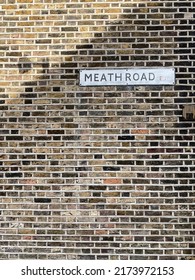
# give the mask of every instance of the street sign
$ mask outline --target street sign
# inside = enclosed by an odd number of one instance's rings
[[[167,68],[163,67],[161,68],[120,68],[108,69],[110,68],[104,69],[84,69],[80,70],[80,86],[111,86],[111,85],[115,86],[120,85],[120,86],[135,85],[175,85],[175,68]]]

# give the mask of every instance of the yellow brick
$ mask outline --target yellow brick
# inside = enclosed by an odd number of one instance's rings
[[[121,9],[113,8],[108,8],[110,9],[105,9],[105,13],[112,14],[112,13],[121,14],[122,10]]]
[[[110,7],[110,3],[93,3],[92,6],[94,8],[101,8]],[[91,2],[91,1],[90,0],[90,2]]]
[[[13,10],[17,9],[17,5],[2,5],[2,9],[5,10]]]
[[[33,3],[34,0],[17,0],[17,3],[28,3],[26,4],[30,3]]]

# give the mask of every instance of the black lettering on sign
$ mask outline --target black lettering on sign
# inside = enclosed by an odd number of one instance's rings
[[[154,73],[149,73],[149,80],[151,81],[155,79],[155,77]]]
[[[94,81],[97,81],[98,83],[99,79],[99,74],[95,73],[97,74],[94,74]]]
[[[128,81],[126,80],[131,81],[131,74],[130,73],[126,73],[125,80]]]
[[[92,74],[87,75],[86,73],[85,75],[85,81],[86,83],[87,79],[90,79],[90,83],[92,80]]]
[[[140,80],[142,81],[143,80],[147,81],[147,78],[145,73],[143,73]]]
[[[122,73],[121,73],[117,75],[117,72],[115,75],[115,80],[116,82],[118,78],[120,81],[122,81]]]
[[[110,80],[108,81],[112,81],[112,76],[115,74],[113,73],[108,73],[107,75],[109,76]]]
[[[138,73],[134,73],[133,75],[133,79],[136,81],[138,81],[140,77]]]
[[[102,74],[100,81],[102,82],[103,81],[107,81],[106,76],[105,74]]]

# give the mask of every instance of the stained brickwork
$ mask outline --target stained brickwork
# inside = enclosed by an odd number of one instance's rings
[[[104,0],[0,0],[0,201],[0,259],[109,259],[114,260],[141,259],[193,259],[195,254],[195,190],[194,161],[195,157],[194,128],[194,60],[195,56],[194,25],[195,0]],[[131,86],[79,87],[79,69],[114,67],[174,67],[176,71],[176,86]]]

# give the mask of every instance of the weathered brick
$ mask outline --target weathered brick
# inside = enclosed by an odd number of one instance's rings
[[[107,178],[109,179],[104,179],[103,182],[105,184],[110,184],[108,185],[113,184],[121,184],[122,182],[122,180],[121,179],[113,178]]]

